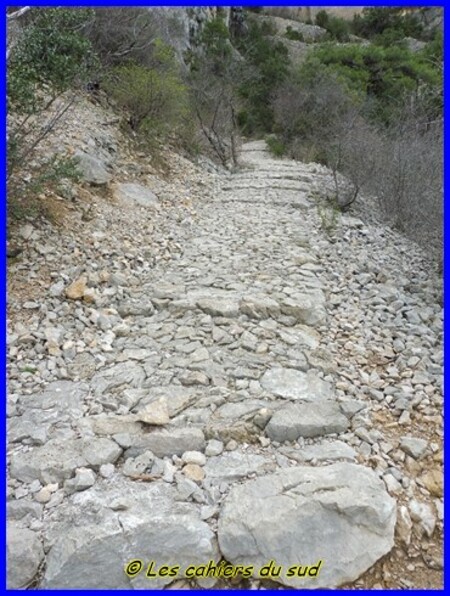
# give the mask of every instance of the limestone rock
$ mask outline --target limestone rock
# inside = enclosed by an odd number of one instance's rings
[[[65,293],[67,298],[74,300],[80,300],[82,299],[87,288],[87,279],[84,275],[71,283],[66,289]]]
[[[205,478],[205,473],[201,466],[193,463],[187,463],[183,468],[183,473],[187,478],[196,482],[200,482]]]
[[[443,495],[443,473],[441,468],[433,468],[435,469],[428,470],[420,479],[426,488],[432,496],[441,498]]]
[[[329,399],[334,398],[330,384],[316,376],[311,370],[306,373],[294,369],[284,368],[272,368],[264,373],[260,381],[263,388],[274,395],[282,398],[295,399],[309,401],[314,401],[318,399]]]
[[[102,186],[107,184],[111,180],[111,176],[106,169],[104,162],[96,156],[91,154],[80,151],[77,151],[74,156],[77,163],[77,167],[81,172],[84,181],[96,186]]]
[[[43,589],[59,588],[92,589],[147,589],[160,588],[173,581],[174,577],[145,578],[148,563],[153,559],[159,568],[164,563],[172,566],[180,565],[182,569],[212,560],[216,561],[220,559],[214,534],[205,522],[200,520],[198,511],[191,505],[174,502],[174,489],[165,483],[132,483],[124,477],[107,489],[97,490],[91,489],[75,495],[73,503],[66,506],[64,515],[47,534],[47,541],[50,548],[47,557]],[[137,559],[143,560],[144,565],[140,572],[130,576],[123,572],[126,563]],[[105,507],[105,502],[110,503],[113,508]],[[206,586],[214,584],[210,579]]]
[[[121,433],[113,436],[114,440],[129,451],[126,452],[130,457],[134,457],[148,450],[158,457],[162,458],[168,456],[177,455],[181,456],[186,451],[202,451],[205,446],[205,438],[203,433],[200,429],[194,428],[166,428],[163,430],[157,430],[141,435],[133,435],[125,433]]]
[[[12,454],[10,458],[10,473],[12,477],[24,482],[31,482],[37,478],[44,484],[63,481],[71,477],[77,468],[87,466],[97,468],[106,463],[114,463],[123,451],[114,441],[104,438],[95,439],[74,439],[65,441],[56,439],[48,441],[44,446],[35,448],[30,451]]]
[[[415,459],[420,459],[424,454],[428,446],[428,442],[424,439],[409,436],[405,436],[401,438],[400,444],[400,448],[406,453]]]
[[[156,195],[148,188],[142,185],[134,183],[121,183],[123,184],[118,184],[114,192],[114,197],[124,204],[135,204],[147,208],[154,209],[159,207],[159,201]]]
[[[164,425],[168,424],[170,420],[167,402],[166,398],[162,397],[147,405],[145,408],[137,412],[137,420],[143,422],[147,424],[156,425]]]
[[[225,500],[219,519],[218,535],[220,548],[225,558],[233,564],[253,565],[258,569],[273,558],[285,570],[294,565],[313,565],[322,559],[323,563],[319,574],[314,579],[289,577],[284,573],[276,581],[294,588],[309,587],[314,581],[314,588],[333,588],[356,579],[393,548],[396,517],[396,503],[387,493],[382,482],[372,470],[355,464],[339,463],[319,468],[301,467],[285,469],[274,474],[246,482],[233,488]]]
[[[296,440],[300,437],[313,437],[336,433],[344,432],[349,426],[349,421],[341,412],[339,406],[335,401],[329,400],[317,400],[310,403],[298,403],[290,404],[278,410],[271,418],[266,427],[266,433],[271,439],[279,442]]]
[[[8,589],[14,589],[25,588],[34,578],[44,557],[44,551],[40,539],[36,533],[28,529],[20,528],[13,524],[9,524],[7,528],[7,585]]]

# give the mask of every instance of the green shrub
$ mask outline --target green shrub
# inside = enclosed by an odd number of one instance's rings
[[[45,109],[49,99],[59,95],[74,85],[86,81],[92,68],[97,64],[90,42],[81,34],[81,28],[92,15],[91,9],[39,9],[32,10],[32,20],[30,25],[26,27],[18,42],[13,48],[8,64],[8,109],[20,114],[35,113]]]
[[[304,37],[302,33],[296,30],[293,30],[291,26],[288,26],[285,35],[286,38],[291,40],[304,42]]]
[[[44,164],[39,164],[32,158],[40,144],[62,120],[74,102],[75,96],[71,91],[85,84],[97,63],[91,44],[82,34],[82,28],[92,16],[91,9],[37,8],[30,11],[16,42],[12,46],[8,60],[8,114],[7,159],[8,199],[13,202],[31,195],[34,188],[49,186],[54,181],[65,177],[64,169],[68,163],[53,160]],[[24,183],[19,171],[26,165],[28,177],[35,181],[34,185]]]
[[[242,129],[245,134],[258,134],[272,131],[274,120],[271,104],[271,98],[278,87],[287,76],[290,64],[286,46],[280,42],[275,42],[266,35],[267,25],[261,25],[255,21],[250,21],[247,35],[237,41],[237,48],[245,59],[247,67],[239,84],[239,92],[243,105],[238,119],[244,125]]]
[[[361,14],[355,14],[352,25],[354,33],[363,37],[370,39],[383,33],[388,29],[398,31],[402,37],[412,37],[421,39],[424,33],[424,28],[415,14],[402,14],[402,7],[373,7],[371,8],[365,8]]]
[[[275,135],[268,135],[265,140],[272,154],[277,157],[282,157],[285,153],[286,149],[284,144],[281,139],[280,139]]]
[[[181,78],[171,49],[159,40],[155,45],[153,59],[155,68],[148,68],[137,64],[131,63],[115,67],[106,75],[102,84],[105,89],[121,108],[126,110],[129,114],[129,122],[132,129],[138,132],[154,135],[168,134],[171,130],[177,127],[185,116],[188,108],[188,99],[187,90]]]

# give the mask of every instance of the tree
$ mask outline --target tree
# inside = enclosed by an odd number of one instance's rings
[[[8,132],[8,179],[12,176],[15,170],[36,148],[64,116],[75,100],[75,94],[64,95],[69,91],[84,85],[96,63],[95,56],[90,43],[82,34],[82,28],[92,15],[92,11],[88,9],[39,9],[26,11],[26,23],[10,49],[7,74]],[[19,16],[14,12],[11,17]]]

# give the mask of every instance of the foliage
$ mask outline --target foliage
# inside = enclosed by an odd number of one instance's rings
[[[406,48],[398,47],[361,46],[354,44],[340,46],[326,44],[316,49],[308,58],[309,63],[318,63],[325,66],[326,70],[333,74],[350,89],[361,97],[365,98],[370,117],[374,121],[389,123],[396,106],[403,103],[405,97],[413,95],[418,98],[426,88],[437,90],[441,89],[441,73],[426,56],[423,52],[413,53]]]
[[[37,8],[29,11],[20,35],[11,49],[8,61],[8,132],[7,136],[8,186],[9,203],[12,208],[39,191],[43,186],[50,187],[63,178],[76,176],[72,165],[64,159],[54,159],[40,164],[33,158],[39,145],[61,122],[75,100],[74,90],[84,84],[97,63],[90,42],[82,35],[82,28],[92,16],[91,9]],[[21,176],[21,170],[27,165],[27,177]]]
[[[218,14],[216,18],[206,24],[199,38],[196,50],[191,53],[189,83],[193,109],[202,133],[202,139],[208,143],[208,147],[224,166],[228,165],[230,158],[235,166],[237,159],[236,146],[237,140],[237,120],[236,116],[237,94],[238,85],[243,76],[242,67],[231,44],[229,32],[226,26],[222,15]]]
[[[302,33],[296,30],[292,30],[292,26],[288,26],[286,30],[285,36],[286,38],[291,40],[305,42],[304,37]]]
[[[239,121],[244,134],[254,134],[258,132],[271,132],[274,119],[271,105],[271,96],[286,77],[289,71],[288,49],[280,42],[275,42],[268,37],[267,32],[271,28],[266,25],[250,20],[247,35],[237,42],[237,48],[246,61],[248,68],[245,78],[239,86],[239,93],[244,102],[244,106],[239,115]]]
[[[350,23],[344,19],[336,16],[330,15],[324,10],[320,10],[317,14],[315,20],[315,24],[323,28],[327,31],[327,39],[342,42],[348,41],[351,30]]]
[[[277,157],[281,157],[285,154],[286,148],[282,140],[277,136],[272,134],[267,136],[265,140],[269,148],[273,155]]]
[[[95,57],[90,43],[81,33],[81,28],[92,15],[92,11],[88,9],[58,9],[39,9],[32,11],[32,20],[13,49],[8,64],[8,109],[18,114],[29,114],[44,110],[48,101],[62,93],[75,84],[84,82],[95,64]]]
[[[89,39],[104,68],[108,68],[124,64],[124,62],[131,61],[144,66],[149,66],[148,62],[152,55],[152,46],[158,35],[154,14],[146,8],[120,7],[100,7],[93,10],[93,17],[86,24],[83,31],[87,39]]]
[[[150,68],[133,63],[124,64],[113,68],[105,76],[103,86],[120,107],[129,113],[129,122],[132,130],[156,135],[166,134],[173,128],[177,127],[186,114],[187,108],[187,89],[181,78],[172,50],[160,41],[156,40],[153,46],[152,59],[154,67]]]
[[[409,13],[404,14],[401,7],[374,7],[370,8],[365,8],[361,14],[355,14],[352,25],[354,33],[363,37],[370,39],[383,33],[388,30],[394,31],[398,31],[401,37],[413,37],[421,40],[424,33],[424,29],[417,16]]]
[[[11,218],[17,220],[21,220],[25,217],[42,215],[43,209],[37,196],[44,190],[55,192],[60,195],[61,189],[69,183],[81,181],[81,174],[73,158],[66,157],[54,156],[38,164],[37,164],[28,172],[27,176],[19,177],[15,176],[10,178],[8,186],[9,195],[8,208],[8,213]]]

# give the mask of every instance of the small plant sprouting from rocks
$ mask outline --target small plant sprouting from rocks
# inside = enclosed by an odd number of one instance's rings
[[[320,227],[328,236],[332,236],[336,230],[339,222],[341,211],[337,200],[335,196],[330,196],[329,194],[323,195],[313,190],[310,194],[310,198],[316,202],[317,211],[320,221]]]
[[[277,136],[272,134],[267,136],[265,140],[269,149],[274,156],[278,157],[282,157],[286,152],[286,148],[284,144]]]

